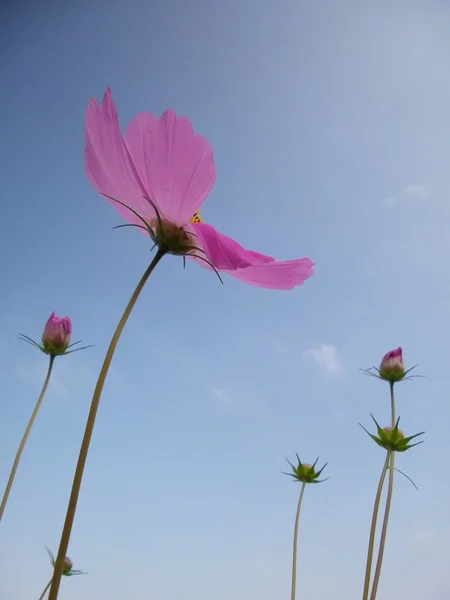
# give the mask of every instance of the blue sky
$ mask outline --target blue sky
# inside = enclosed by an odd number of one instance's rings
[[[370,425],[370,411],[384,424],[389,422],[388,387],[357,370],[378,363],[385,351],[402,344],[407,366],[416,365],[425,378],[398,386],[397,403],[405,433],[426,430],[425,443],[397,459],[397,465],[417,482],[419,492],[397,475],[380,599],[443,600],[450,596],[448,340],[450,316],[449,225],[450,6],[443,1],[301,2],[175,0],[114,2],[80,0],[75,4],[19,2],[4,9],[1,40],[0,141],[2,216],[0,223],[0,370],[1,392],[0,481],[5,483],[13,457],[45,375],[46,358],[16,339],[19,332],[39,339],[49,312],[72,317],[74,337],[96,347],[57,360],[50,389],[26,448],[3,522],[0,543],[0,596],[6,600],[36,599],[51,574],[44,545],[57,550],[75,463],[93,388],[110,336],[133,289],[149,261],[149,242],[132,230],[112,230],[122,219],[86,182],[83,158],[84,111],[89,100],[111,86],[123,128],[142,109],[161,114],[168,106],[189,117],[214,148],[218,182],[201,210],[203,218],[250,248],[285,259],[309,256],[316,264],[316,275],[293,292],[272,292],[250,287],[228,276],[223,287],[210,272],[169,256],[150,279],[120,342],[103,395],[83,483],[68,556],[90,575],[62,581],[61,600],[144,598],[199,600],[271,600],[289,596],[292,526],[299,488],[279,473],[296,451],[305,462],[328,461],[328,482],[307,490],[301,520],[299,550],[299,598],[345,600],[360,599],[370,516],[383,455],[357,425]]]

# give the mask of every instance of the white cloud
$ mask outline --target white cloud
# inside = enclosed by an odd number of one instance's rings
[[[404,191],[405,195],[410,196],[414,196],[420,198],[424,198],[428,196],[430,192],[429,188],[425,187],[427,186],[414,184],[406,187]]]
[[[302,356],[305,358],[311,358],[328,373],[333,374],[339,373],[342,370],[338,360],[336,347],[331,345],[322,344],[317,348],[310,349],[305,351]]]
[[[213,400],[215,406],[218,411],[227,413],[233,415],[242,415],[247,414],[252,410],[253,404],[252,399],[246,395],[231,393],[223,387],[216,386],[210,389]]]
[[[228,403],[229,399],[229,395],[223,388],[219,387],[213,387],[211,391],[212,394],[214,399],[217,400],[218,404],[219,404],[223,405]]]
[[[422,184],[409,184],[394,196],[392,196],[385,198],[385,203],[391,205],[397,203],[397,202],[408,201],[415,199],[424,199],[430,196],[431,191],[430,188]]]

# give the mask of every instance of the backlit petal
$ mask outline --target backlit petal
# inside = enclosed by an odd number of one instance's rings
[[[195,233],[194,244],[203,250],[204,255],[200,253],[199,256],[205,256],[214,266],[218,270],[232,270],[240,268],[244,268],[274,261],[274,258],[254,251],[246,250],[234,240],[222,234],[209,224],[203,223],[193,223],[189,229]],[[204,265],[204,261],[199,261]]]
[[[289,290],[297,286],[302,285],[305,280],[312,276],[314,272],[312,268],[314,264],[309,258],[305,258],[288,261],[277,261],[241,269],[225,271],[232,276],[250,285],[267,289],[282,290]]]
[[[187,224],[192,216],[199,208],[213,187],[215,180],[215,169],[212,149],[206,139],[195,133],[189,120],[185,117],[177,117],[174,111],[169,109],[159,119],[149,113],[139,113],[127,128],[124,139],[140,178],[151,199],[156,205],[164,218],[180,226]]]
[[[154,217],[154,211],[144,197],[149,194],[144,187],[122,138],[119,126],[116,107],[108,87],[100,105],[92,98],[86,110],[85,133],[85,166],[88,179],[97,192],[109,195],[132,208],[144,217]],[[141,221],[127,209],[116,202],[106,198],[114,207],[121,214],[130,222],[142,225]]]

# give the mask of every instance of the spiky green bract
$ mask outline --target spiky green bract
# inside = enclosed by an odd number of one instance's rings
[[[426,432],[422,432],[405,438],[403,431],[398,428],[400,418],[399,416],[394,427],[389,427],[381,428],[373,416],[372,414],[371,416],[377,428],[378,435],[371,434],[364,426],[360,425],[373,440],[378,445],[389,451],[399,452],[403,452],[419,444],[423,443],[423,440],[413,444],[409,444],[410,441]]]
[[[319,458],[317,458],[313,465],[306,463],[302,463],[297,453],[296,454],[298,463],[296,467],[287,459],[286,459],[292,470],[290,473],[282,472],[284,474],[292,477],[294,481],[305,483],[319,483],[329,478],[320,481],[318,478],[324,469],[327,465],[327,463],[318,471],[314,470]]]
[[[370,368],[360,370],[366,375],[371,376],[390,383],[398,383],[402,381],[409,380],[414,378],[423,377],[422,375],[407,375],[418,366],[416,365],[401,373],[397,373],[393,372],[387,376],[380,371],[380,369],[374,366]]]
[[[87,348],[94,347],[90,345],[78,348],[73,347],[81,342],[81,340],[73,343],[68,346],[64,350],[60,350],[55,348],[48,343],[45,348],[44,345],[40,344],[31,338],[23,334],[19,334],[19,339],[28,343],[35,347],[45,354],[55,357],[69,354],[73,352],[82,350]]]

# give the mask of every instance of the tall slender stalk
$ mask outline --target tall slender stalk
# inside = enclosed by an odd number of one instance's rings
[[[391,425],[394,429],[396,422],[395,399],[394,394],[394,383],[390,381],[390,390],[391,410]]]
[[[394,471],[394,466],[395,452],[391,451],[389,459],[389,472],[388,489],[386,499],[385,511],[384,515],[380,540],[377,560],[371,593],[370,600],[375,600],[377,593],[380,578],[383,559],[388,525],[393,491]],[[394,383],[390,382],[391,412],[392,427],[395,427],[395,408],[394,387]]]
[[[50,587],[53,578],[51,578],[45,587],[41,594],[39,598],[39,600],[43,600],[45,596],[46,593]]]
[[[298,532],[300,512],[303,498],[304,492],[306,485],[306,481],[303,481],[302,484],[299,498],[297,508],[295,521],[293,543],[293,551],[292,574],[291,600],[295,600],[296,594],[296,581],[297,559],[297,554]]]
[[[45,380],[42,389],[22,438],[16,454],[10,474],[2,500],[0,507],[0,521],[2,518],[10,493],[20,461],[22,453],[28,438],[36,417],[41,405],[49,383],[52,371],[55,355],[49,355],[49,364]]]
[[[96,384],[87,420],[85,431],[81,445],[65,520],[57,556],[54,567],[54,572],[48,600],[57,600],[61,577],[75,515],[80,488],[97,412],[105,380],[118,342],[129,317],[141,292],[151,273],[164,255],[166,251],[158,249],[152,261],[140,280],[127,305],[114,333],[109,346]]]
[[[384,550],[386,543],[386,537],[389,520],[389,514],[391,510],[392,494],[394,486],[394,466],[395,452],[390,452],[389,463],[389,478],[388,489],[386,499],[386,505],[384,511],[383,525],[381,529],[380,544],[378,551],[377,563],[375,569],[375,573],[373,578],[372,591],[370,595],[370,600],[374,600],[377,597],[378,585],[380,581],[381,569],[383,562]],[[392,427],[395,427],[395,408],[394,385],[391,381],[390,385],[391,399],[391,411]]]
[[[388,450],[381,474],[376,494],[370,531],[368,548],[366,566],[364,585],[362,600],[368,600],[369,594],[371,571],[373,559],[374,543],[375,539],[376,527],[382,491],[389,463],[390,453]]]
[[[380,539],[380,542],[376,567],[375,571],[370,600],[375,600],[377,592],[381,571],[383,559],[386,537],[389,518],[392,496],[393,488],[394,466],[394,458],[395,452],[391,452],[389,470],[390,470],[389,475],[388,491],[386,501],[385,511],[382,528]]]

